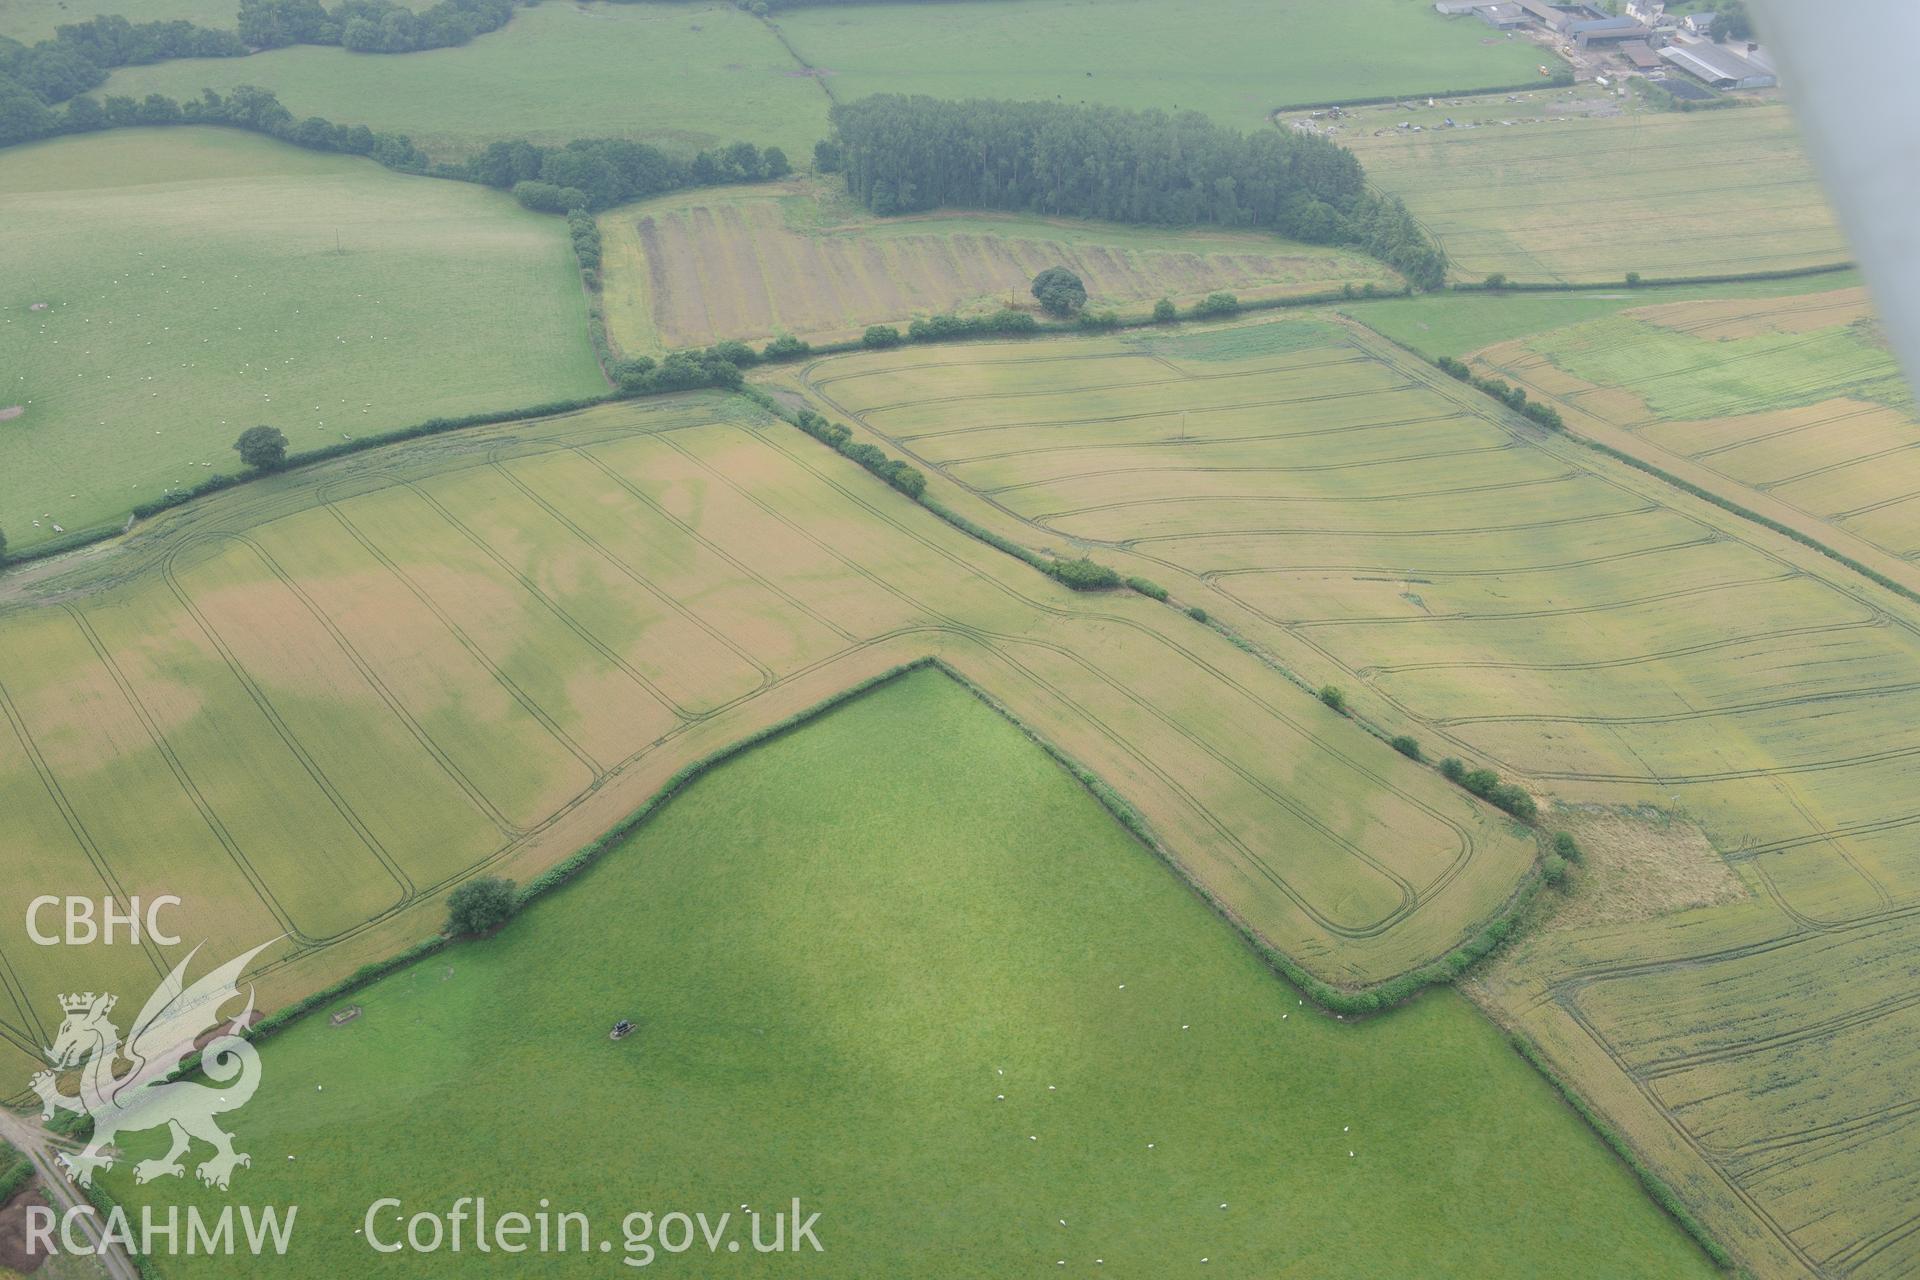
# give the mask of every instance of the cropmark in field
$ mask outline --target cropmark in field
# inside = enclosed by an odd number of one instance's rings
[[[900,664],[938,655],[1115,788],[1191,877],[1273,945],[1328,982],[1364,987],[1428,962],[1480,931],[1532,875],[1536,845],[1526,833],[1335,716],[1212,631],[1134,593],[1081,596],[938,521],[881,482],[743,399],[699,395],[444,435],[346,457],[196,502],[64,572],[18,582],[0,617],[0,789],[22,856],[7,864],[13,901],[52,891],[187,896],[182,935],[233,954],[269,936],[288,935],[261,979],[263,1008],[304,994],[438,927],[444,891],[484,868],[525,880],[598,838],[690,763]],[[45,948],[7,945],[6,1060],[25,1077],[61,974]],[[159,948],[119,955],[130,973],[169,961]]]
[[[1258,233],[1168,231],[1002,214],[935,214],[878,220],[823,181],[793,181],[774,196],[762,188],[689,192],[614,209],[599,216],[604,243],[604,305],[611,338],[624,353],[643,354],[737,339],[760,341],[784,332],[815,341],[855,338],[870,324],[904,323],[920,315],[1034,307],[1028,288],[1037,272],[1064,266],[1084,279],[1096,308],[1144,304],[1166,296],[1183,305],[1221,289],[1250,301],[1369,285],[1397,289],[1400,277],[1376,261],[1350,252],[1284,241]]]
[[[1847,262],[1850,256],[1785,106],[1761,105],[1701,113],[1661,113],[1583,87],[1480,98],[1438,100],[1434,107],[1397,105],[1354,109],[1330,135],[1357,154],[1374,184],[1400,197],[1446,251],[1454,279],[1476,281],[1495,273],[1533,283],[1622,281],[1630,271],[1648,279],[1747,274]]]
[[[1530,936],[1485,990],[1495,1014],[1522,1026],[1749,1266],[1772,1274],[1906,1276],[1920,1263],[1911,1189],[1920,1183],[1919,1117],[1908,1084],[1920,1066],[1913,1034],[1916,927],[1920,927],[1919,813],[1908,781],[1920,744],[1920,618],[1912,606],[1810,550],[1542,430],[1385,342],[1328,316],[1165,334],[832,356],[786,376],[827,411],[932,472],[931,494],[1002,535],[1028,542],[1065,539],[1233,627],[1314,686],[1330,682],[1385,732],[1416,735],[1425,754],[1489,767],[1559,801],[1662,814],[1691,867],[1695,826],[1741,878],[1744,900],[1680,914],[1611,913],[1607,924]],[[1726,893],[1674,893],[1669,911]]]
[[[1055,762],[950,678],[923,669],[725,764],[691,785],[570,888],[537,903],[495,938],[446,950],[349,997],[359,1016],[336,1028],[322,1011],[266,1044],[262,1091],[245,1113],[248,1196],[301,1207],[294,1247],[274,1271],[291,1276],[415,1273],[420,1257],[369,1251],[365,1206],[386,1195],[402,1202],[371,1224],[381,1244],[401,1239],[400,1217],[448,1208],[450,1189],[485,1189],[491,1214],[538,1202],[585,1214],[614,1252],[516,1257],[513,1275],[609,1275],[623,1258],[711,1276],[952,1277],[1057,1272],[1143,1277],[1309,1273],[1338,1280],[1434,1273],[1621,1280],[1712,1276],[1712,1267],[1499,1034],[1453,991],[1437,991],[1390,1015],[1348,1025],[1303,1004]],[[798,1194],[822,1248],[775,1256],[669,1252],[668,1209],[706,1212],[723,1239],[744,1240]],[[137,1185],[128,1169],[148,1148],[132,1143],[111,1185],[129,1203],[223,1203],[188,1180]],[[251,1259],[160,1260],[162,1276],[250,1276]],[[653,1209],[655,1228],[630,1249],[620,1224],[632,1210]],[[469,1248],[435,1262],[487,1268]],[[620,1044],[605,1035],[618,1018],[637,1028]],[[1542,1197],[1568,1211],[1533,1212]]]
[[[1912,394],[1882,341],[1864,289],[1850,288],[1776,300],[1711,300],[1637,308],[1609,318],[1491,347],[1476,358],[1493,373],[1563,406],[1573,425],[1670,468],[1691,463],[1743,506],[1784,508],[1783,517],[1816,538],[1855,553],[1855,538],[1900,563],[1884,570],[1920,583],[1910,564],[1920,553],[1920,424],[1915,418]]]

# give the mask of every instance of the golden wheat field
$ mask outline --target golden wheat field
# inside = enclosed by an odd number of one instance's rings
[[[1846,262],[1851,255],[1831,214],[1787,108],[1759,103],[1705,113],[1665,113],[1585,87],[1357,109],[1336,129],[1333,138],[1359,155],[1375,185],[1400,196],[1447,252],[1456,279],[1476,281],[1495,272],[1525,282],[1618,282],[1631,272],[1650,280],[1743,274]]]
[[[9,663],[0,677],[0,788],[22,855],[6,871],[15,893],[47,881],[149,896],[190,878],[195,906],[184,935],[231,947],[285,934],[263,989],[280,998],[310,990],[435,925],[444,891],[484,869],[523,875],[553,864],[608,829],[688,763],[904,662],[939,656],[1127,797],[1185,869],[1251,927],[1325,980],[1364,987],[1432,959],[1486,922],[1532,873],[1535,844],[1522,830],[1371,739],[1209,629],[1135,594],[1080,596],[935,519],[872,477],[746,401],[702,394],[395,445],[222,495],[155,522],[107,555],[11,582],[0,628]],[[59,973],[47,949],[6,947],[8,1037],[22,1054],[47,1041],[44,1014]],[[128,949],[115,961],[129,980],[165,958]]]
[[[1566,806],[1546,816],[1619,823],[1617,854],[1602,835],[1594,861],[1642,860],[1614,909],[1570,918],[1529,939],[1480,986],[1493,1014],[1527,1030],[1743,1260],[1777,1274],[1907,1275],[1920,1261],[1913,1192],[1920,1170],[1909,1081],[1920,1062],[1911,1016],[1920,868],[1911,837],[1920,819],[1907,778],[1920,748],[1920,610],[1814,553],[1534,426],[1365,331],[1322,316],[1188,332],[830,357],[789,378],[791,388],[933,472],[935,494],[1006,537],[1066,543],[1166,586],[1180,605],[1201,605],[1311,684],[1331,681],[1384,730],[1416,734],[1429,758],[1452,754],[1518,779]]]

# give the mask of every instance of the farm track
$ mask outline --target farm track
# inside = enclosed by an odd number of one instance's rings
[[[1600,1014],[1581,1009],[1579,993],[1602,983],[1621,991],[1741,964],[1781,965],[1814,940],[1871,939],[1881,948],[1920,929],[1920,876],[1888,841],[1920,822],[1880,780],[1920,753],[1891,722],[1876,736],[1864,724],[1920,684],[1885,672],[1920,672],[1920,625],[1901,601],[1786,542],[1533,430],[1482,398],[1354,330],[1347,343],[1379,367],[1373,386],[1344,395],[1419,393],[1439,408],[1399,427],[1412,441],[1446,421],[1479,424],[1452,449],[1405,449],[1436,474],[1451,460],[1473,457],[1475,482],[1404,492],[1382,471],[1378,492],[1345,488],[1393,458],[1344,459],[1352,428],[1316,431],[1328,400],[1312,395],[1267,396],[1252,414],[1284,430],[1120,439],[1131,421],[1182,418],[1178,387],[1143,388],[1129,413],[961,429],[999,431],[1003,447],[972,457],[937,448],[944,433],[892,424],[928,404],[966,420],[995,387],[1004,348],[972,347],[967,361],[917,362],[924,396],[858,398],[866,377],[910,372],[875,356],[834,357],[804,368],[796,383],[824,409],[930,472],[949,504],[1027,545],[1069,544],[1168,586],[1182,604],[1201,602],[1314,682],[1346,675],[1364,712],[1462,755],[1585,798],[1692,800],[1711,839],[1763,895],[1725,911],[1728,932],[1768,928],[1766,941],[1715,947],[1708,927],[1651,943],[1659,961],[1578,958],[1647,949],[1626,936],[1518,959],[1512,1003],[1502,1005],[1677,1184],[1708,1177],[1731,1199],[1696,1201],[1745,1255],[1811,1276],[1891,1261],[1912,1241],[1914,1220],[1888,1199],[1858,1194],[1842,1211],[1859,1229],[1821,1226],[1838,1244],[1813,1246],[1802,1203],[1788,1217],[1761,1156],[1845,1162],[1912,1112],[1878,1080],[1848,1081],[1849,1060],[1813,1058],[1838,1037],[1874,1036],[1917,1003],[1903,991],[1863,993],[1838,1013],[1758,988],[1750,1008],[1772,1025],[1707,1051],[1633,1061],[1629,1047],[1658,1023],[1633,1002]],[[1821,1082],[1794,1115],[1820,1115],[1817,1123],[1774,1124],[1763,1085],[1740,1137],[1704,1137],[1662,1091],[1712,1072],[1730,1088],[1774,1053],[1792,1053]],[[1302,522],[1262,526],[1234,518],[1251,504],[1334,504],[1403,515],[1399,526],[1358,529]],[[1596,642],[1503,653],[1502,630],[1573,621]],[[1656,618],[1712,618],[1717,602],[1733,612],[1723,634],[1668,627],[1672,642],[1634,644],[1634,631]],[[1732,655],[1808,655],[1781,689],[1742,674]],[[1241,473],[1295,477],[1290,497],[1214,491]],[[1543,677],[1566,683],[1565,710],[1507,705]],[[1472,626],[1483,656],[1419,657],[1459,626]],[[1309,467],[1268,460],[1303,433],[1324,443]],[[1718,575],[1662,585],[1659,567],[1678,554]],[[1728,744],[1689,768],[1670,749],[1642,754],[1660,742]],[[1498,603],[1526,581],[1554,599],[1517,608]],[[1407,503],[1460,503],[1461,522],[1425,518]],[[1062,360],[1063,393],[1103,394]],[[1181,529],[1130,535],[1120,523],[1177,518]],[[1193,447],[1232,450],[1216,467],[1180,460]],[[1569,749],[1544,746],[1565,730],[1600,735]],[[1671,690],[1668,706],[1634,705],[1635,690]],[[1601,511],[1547,515],[1575,494]],[[1753,608],[1754,593],[1780,593],[1784,614]],[[1789,752],[1792,736],[1818,726],[1818,744]],[[1416,613],[1394,593],[1417,584],[1425,599]],[[1122,466],[1098,466],[1102,450],[1129,449]],[[1540,474],[1511,479],[1526,457],[1541,457]],[[1866,735],[1846,742],[1846,720],[1859,720]],[[1287,373],[1270,369],[1253,375],[1271,387]],[[1681,684],[1712,675],[1710,693]],[[1635,747],[1636,728],[1664,735]],[[1363,607],[1390,598],[1399,612]],[[1284,593],[1291,618],[1271,607]]]

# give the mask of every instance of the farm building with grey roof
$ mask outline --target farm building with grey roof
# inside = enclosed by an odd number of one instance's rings
[[[1778,79],[1769,71],[1749,61],[1738,54],[1719,45],[1702,42],[1668,47],[1660,51],[1661,58],[1713,87],[1750,89],[1772,87]]]

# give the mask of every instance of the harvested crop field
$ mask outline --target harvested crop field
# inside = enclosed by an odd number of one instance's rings
[[[1920,1162],[1910,1090],[1920,1053],[1909,1027],[1920,911],[1919,810],[1906,780],[1920,748],[1920,610],[1809,550],[1539,429],[1401,351],[1329,316],[1165,334],[834,356],[781,378],[934,474],[933,494],[1002,535],[1028,541],[1065,538],[1235,628],[1313,686],[1331,682],[1386,732],[1416,735],[1429,758],[1455,754],[1567,803],[1650,808],[1696,826],[1747,892],[1704,909],[1553,931],[1522,944],[1488,999],[1498,1017],[1522,1024],[1742,1259],[1773,1272],[1904,1276],[1920,1263],[1920,1236],[1908,1230]]]
[[[1634,105],[1615,115],[1587,115],[1585,88],[1438,102],[1434,108],[1360,107],[1332,135],[1358,155],[1373,183],[1401,198],[1447,251],[1454,279],[1476,281],[1495,272],[1523,282],[1622,280],[1630,271],[1650,279],[1755,273],[1845,262],[1851,258],[1785,106],[1760,105],[1703,113],[1658,113]],[[1445,117],[1470,127],[1444,128]]]
[[[1371,284],[1397,288],[1398,276],[1372,258],[1251,233],[1163,231],[1010,215],[950,213],[879,220],[858,209],[827,183],[796,181],[775,195],[762,188],[691,192],[603,213],[605,305],[610,334],[621,350],[637,354],[704,345],[730,337],[757,342],[783,332],[814,340],[843,340],[876,323],[903,323],[919,315],[1033,306],[1028,286],[1039,271],[1056,265],[1072,269],[1086,281],[1092,306],[1140,306],[1166,296],[1183,304],[1220,289],[1251,300]]]
[[[743,399],[696,395],[462,432],[367,452],[224,493],[157,520],[111,551],[17,587],[0,621],[8,668],[0,677],[0,792],[19,848],[8,887],[23,901],[54,883],[97,894],[101,880],[139,893],[190,882],[196,916],[182,935],[234,954],[264,937],[290,936],[262,986],[274,1003],[313,989],[439,924],[444,892],[483,867],[524,878],[601,836],[685,765],[901,664],[938,655],[1116,788],[1193,878],[1289,955],[1327,980],[1366,986],[1428,961],[1485,925],[1533,871],[1529,836],[1367,736],[1207,628],[1133,593],[1081,596],[939,521],[872,476]],[[41,1044],[58,967],[46,948],[5,948],[14,977],[3,1018],[16,1045]],[[165,959],[127,950],[131,968]]]
[[[1648,307],[1486,349],[1476,359],[1497,374],[1565,405],[1576,428],[1608,427],[1632,434],[1658,455],[1687,460],[1727,482],[1727,491],[1750,506],[1760,494],[1802,516],[1815,534],[1828,525],[1905,561],[1920,559],[1920,432],[1911,392],[1878,334],[1865,290],[1850,288],[1775,300],[1710,300]]]
[[[0,307],[0,403],[25,410],[0,426],[0,524],[15,550],[124,520],[132,507],[241,469],[232,442],[250,425],[276,425],[297,453],[427,420],[593,395],[606,387],[585,339],[585,304],[564,227],[493,191],[397,174],[359,158],[310,152],[230,129],[127,129],[0,151],[0,278],[8,295]]]

